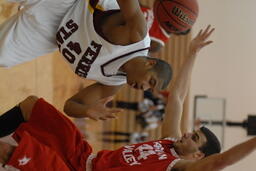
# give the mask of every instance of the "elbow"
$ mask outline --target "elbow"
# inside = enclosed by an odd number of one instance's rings
[[[35,96],[31,95],[32,96],[29,96],[24,100],[21,102],[20,102],[19,106],[22,112],[23,118],[27,121],[28,121],[32,113],[34,106],[39,98]]]
[[[172,91],[168,97],[168,101],[175,101],[183,104],[183,101],[181,100],[183,100],[180,95],[177,91],[173,91],[173,93]]]
[[[64,105],[64,106],[63,110],[66,115],[70,117],[74,117],[71,111],[73,111],[69,109],[72,107],[70,107],[71,105],[70,102],[71,104],[70,100],[67,100]]]

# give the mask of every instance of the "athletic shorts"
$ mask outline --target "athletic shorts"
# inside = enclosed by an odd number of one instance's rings
[[[17,14],[10,18],[0,25],[0,67],[10,67],[25,62],[54,51],[58,49],[55,38],[57,30],[62,19],[66,13],[71,7],[75,2],[77,0],[14,0],[22,3],[23,8]]]
[[[31,117],[28,122],[21,124],[12,137],[18,142],[18,146],[16,148],[7,164],[7,165],[21,170],[28,171],[64,171],[68,170],[75,171],[91,171],[91,159],[95,156],[92,154],[92,148],[87,142],[83,140],[83,136],[81,134],[72,122],[66,117],[51,105],[42,99],[39,99],[35,105],[33,109]]]

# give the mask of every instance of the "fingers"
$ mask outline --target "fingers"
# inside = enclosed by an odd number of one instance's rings
[[[106,119],[116,119],[117,118],[116,114],[119,113],[123,112],[123,110],[121,109],[107,109],[109,110],[105,112],[103,117],[102,115],[101,118],[104,118],[101,120]]]
[[[92,119],[90,120],[98,121],[98,118],[94,116],[88,116],[88,118]]]
[[[99,117],[99,119],[104,121],[108,119],[105,117]]]
[[[91,116],[89,118],[95,121],[102,120],[104,121],[110,119],[114,119],[118,118],[114,115],[113,114],[109,115],[97,117]]]
[[[206,46],[214,42],[212,41],[206,41],[208,42],[203,42],[205,43],[201,44],[201,48]]]
[[[119,109],[108,109],[108,112],[114,114],[123,112],[125,110]]]
[[[208,25],[207,27],[203,32],[202,36],[205,36],[208,32],[211,26],[212,25]]]
[[[113,100],[114,97],[113,96],[109,96],[109,97],[104,98],[100,100],[100,103],[104,104],[104,105],[109,102]]]
[[[89,117],[88,115],[89,118],[95,121],[102,120],[112,119],[116,119],[117,117],[115,114],[122,112],[124,110],[118,109],[108,109],[106,110],[101,112],[95,113],[91,113]]]
[[[213,27],[211,30],[206,32],[205,34],[204,32],[203,38],[204,40],[208,39],[208,38],[212,33],[215,29]]]
[[[104,121],[110,119],[114,119],[118,118],[114,115],[112,114],[110,115],[102,116],[97,119],[96,121],[99,120],[103,120]]]
[[[211,28],[211,25],[208,25],[207,27],[203,32],[201,36],[203,40],[206,40],[212,33],[215,29],[216,28]]]
[[[117,117],[115,115],[111,114],[112,115],[107,115],[103,117],[99,117],[100,120],[105,120],[103,121],[110,119],[116,119]]]
[[[202,32],[202,29],[201,29],[196,36],[196,38],[201,36]]]

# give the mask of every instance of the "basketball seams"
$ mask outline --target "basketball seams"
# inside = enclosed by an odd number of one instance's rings
[[[191,9],[186,6],[183,4],[181,4],[181,3],[174,0],[175,1],[171,1],[183,7],[191,12],[196,16],[199,15]]]
[[[166,14],[167,15],[178,25],[184,28],[186,28],[188,27],[184,25],[179,22],[181,20],[177,20],[169,14],[168,10],[165,8],[164,3],[163,5],[161,0],[159,4],[161,5],[164,10],[164,11]],[[174,27],[176,28],[177,27],[173,26]],[[184,24],[186,24],[185,22]]]
[[[170,32],[179,31],[184,31],[192,27],[198,16],[198,7],[197,0],[193,0],[189,1],[185,0],[156,0],[154,4],[154,14],[158,19],[163,28],[164,28]]]

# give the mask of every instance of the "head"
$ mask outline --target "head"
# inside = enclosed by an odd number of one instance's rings
[[[147,57],[143,56],[144,57],[138,57],[131,60],[126,63],[122,67],[127,76],[127,83],[131,86],[136,89],[146,90],[150,89],[155,90],[160,90],[165,89],[168,85],[172,77],[172,70],[170,65],[166,62],[158,58]]]
[[[182,158],[190,160],[198,160],[213,154],[218,153],[222,150],[221,149],[220,143],[217,137],[209,129],[205,127],[201,127],[198,131],[193,131],[193,133],[188,133],[184,134],[182,138],[178,141],[174,143],[174,147],[177,152],[180,156]]]

